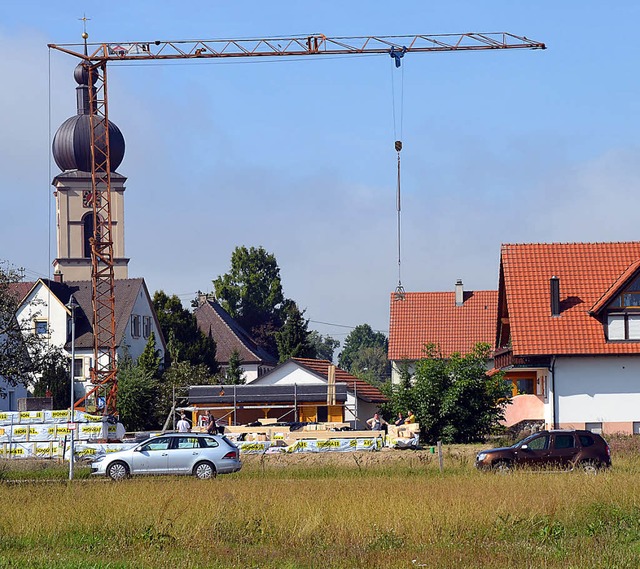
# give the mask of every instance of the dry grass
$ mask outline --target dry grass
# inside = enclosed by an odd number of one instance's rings
[[[640,564],[640,461],[633,447],[618,453],[613,471],[593,477],[578,473],[544,473],[520,472],[507,476],[475,472],[471,465],[476,448],[454,447],[446,450],[444,474],[439,473],[436,457],[428,452],[387,452],[362,454],[248,457],[241,473],[204,482],[188,478],[153,478],[129,480],[123,483],[53,483],[0,485],[0,567],[258,567],[262,568],[415,567],[453,567],[637,568]]]

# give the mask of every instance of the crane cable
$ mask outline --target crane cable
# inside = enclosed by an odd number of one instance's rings
[[[401,278],[401,158],[400,154],[403,146],[402,139],[403,122],[404,84],[404,68],[401,64],[401,59],[404,55],[406,51],[406,46],[399,50],[391,49],[390,56],[392,60],[391,73],[393,124],[395,141],[394,146],[397,156],[397,178],[396,201],[397,223],[398,284],[395,290],[395,300],[404,300],[405,296],[405,291],[402,285]],[[400,135],[398,138],[398,133],[396,113],[395,86],[394,68],[400,68],[401,79],[400,86],[400,113],[399,129]]]

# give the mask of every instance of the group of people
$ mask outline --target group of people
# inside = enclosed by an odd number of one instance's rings
[[[217,434],[223,430],[218,428],[215,417],[211,411],[208,411],[205,420],[204,425],[206,428],[208,434]],[[178,432],[191,432],[191,425],[183,412],[180,419],[176,424],[176,428]]]
[[[379,413],[374,413],[373,417],[367,420],[368,426],[374,431],[379,431],[384,430],[388,424],[381,416]],[[416,419],[414,414],[412,410],[409,410],[406,417],[400,412],[398,413],[396,421],[394,423],[395,426],[399,426],[407,424],[415,423]]]

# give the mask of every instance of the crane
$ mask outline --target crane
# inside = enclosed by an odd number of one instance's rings
[[[74,407],[79,407],[90,397],[97,393],[104,392],[106,404],[103,409],[104,415],[116,414],[117,380],[114,279],[114,261],[110,191],[111,187],[107,79],[107,66],[117,62],[183,60],[220,58],[275,57],[341,55],[388,54],[395,59],[395,65],[399,67],[405,53],[421,53],[518,49],[547,49],[544,43],[505,32],[394,36],[328,37],[322,34],[251,39],[229,39],[129,42],[119,43],[88,43],[86,29],[82,34],[84,44],[48,44],[48,47],[79,58],[89,75],[89,91],[93,232],[91,240],[93,329],[94,333],[94,364],[91,374],[92,387],[83,398],[77,401]]]

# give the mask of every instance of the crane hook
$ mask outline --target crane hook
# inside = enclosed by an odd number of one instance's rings
[[[398,68],[401,66],[401,59],[407,51],[407,47],[405,45],[400,49],[396,49],[396,47],[392,46],[389,53],[391,57],[395,59],[395,67]]]

